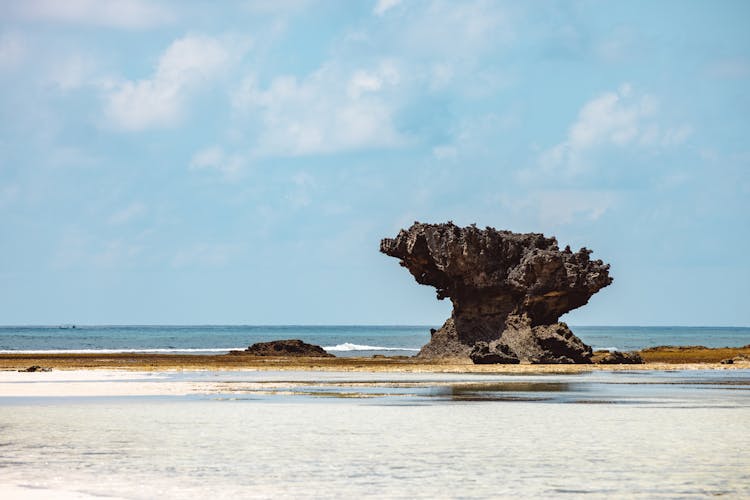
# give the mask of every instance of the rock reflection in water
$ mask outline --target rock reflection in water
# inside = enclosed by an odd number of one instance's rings
[[[571,391],[571,384],[566,382],[492,382],[484,383],[456,384],[436,390],[436,396],[445,396],[456,401],[546,401],[554,399],[557,394],[553,395],[551,393],[563,393]]]

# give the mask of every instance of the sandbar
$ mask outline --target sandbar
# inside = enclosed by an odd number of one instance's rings
[[[750,345],[742,347],[708,348],[697,346],[664,346],[638,351],[645,364],[604,365],[592,364],[549,365],[535,364],[505,364],[483,365],[448,360],[428,361],[413,357],[387,356],[361,357],[334,357],[330,358],[274,356],[174,354],[137,353],[0,353],[0,371],[24,370],[34,366],[54,370],[86,370],[97,369],[134,371],[205,370],[324,371],[361,372],[466,373],[520,373],[578,373],[599,370],[611,371],[626,370],[658,370],[733,369],[750,367]],[[731,364],[721,362],[726,360],[734,360]]]

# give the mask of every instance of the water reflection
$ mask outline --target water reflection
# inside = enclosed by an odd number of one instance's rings
[[[599,374],[554,376],[502,377],[484,381],[477,377],[461,377],[437,379],[406,377],[397,378],[359,379],[355,376],[343,376],[325,380],[274,380],[238,381],[226,380],[206,388],[206,395],[217,399],[218,395],[236,397],[247,396],[276,399],[292,398],[361,400],[362,404],[403,404],[407,402],[423,404],[441,404],[453,402],[531,402],[561,404],[623,404],[715,407],[728,397],[736,406],[750,406],[750,393],[747,389],[748,378],[738,376],[721,378],[711,374],[705,377],[683,374],[679,377],[670,374],[628,375]]]
[[[554,399],[553,395],[546,396],[545,393],[563,393],[571,391],[572,384],[567,382],[533,382],[525,381],[521,382],[514,381],[508,382],[466,383],[458,384],[442,387],[432,387],[429,396],[441,398],[448,398],[454,401],[548,401]]]

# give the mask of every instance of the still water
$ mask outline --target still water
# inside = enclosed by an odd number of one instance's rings
[[[97,496],[137,499],[156,498],[280,498],[330,497],[441,498],[558,497],[685,498],[724,495],[734,498],[750,496],[750,370],[626,373],[599,372],[573,375],[484,375],[231,372],[173,373],[154,376],[153,384],[180,383],[196,389],[188,396],[126,397],[0,397],[0,485],[11,485],[15,492],[87,498]]]

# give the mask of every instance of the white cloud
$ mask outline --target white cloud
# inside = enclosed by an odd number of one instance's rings
[[[115,85],[107,96],[106,109],[107,115],[117,127],[128,130],[137,130],[153,127],[169,126],[178,122],[182,116],[187,97],[196,87],[218,77],[226,68],[232,57],[232,53],[225,42],[206,36],[189,35],[174,41],[160,57],[155,73],[151,78],[135,81],[125,81]]]
[[[545,232],[553,232],[562,226],[577,223],[582,221],[593,222],[598,220],[619,203],[620,195],[614,191],[602,190],[555,189],[551,190],[538,190],[509,195],[499,195],[498,200],[505,210],[514,215],[518,220],[523,221],[522,225],[532,225]]]
[[[405,141],[397,131],[393,122],[396,105],[393,90],[399,86],[400,72],[392,62],[384,61],[375,67],[348,72],[333,65],[325,65],[306,77],[301,79],[291,76],[276,77],[265,89],[260,88],[254,77],[247,78],[235,96],[234,102],[236,109],[242,112],[259,114],[263,129],[258,137],[256,153],[260,155],[291,156],[328,153],[368,148],[396,147]]]
[[[429,3],[426,8],[412,11],[413,15],[404,17],[404,25],[399,27],[398,42],[400,49],[413,54],[418,54],[442,60],[451,59],[463,61],[469,58],[476,57],[483,52],[496,49],[507,44],[515,38],[513,22],[506,9],[489,0],[459,1],[461,2],[436,0]]]
[[[143,204],[139,202],[135,202],[122,209],[114,213],[109,217],[107,222],[111,225],[117,225],[124,224],[145,215],[147,211],[147,207]]]
[[[20,2],[12,2],[10,12],[24,18],[44,20],[56,22],[128,29],[140,29],[149,28],[169,23],[174,19],[174,15],[164,7],[153,1],[136,0],[25,0]]]
[[[672,146],[683,142],[690,136],[692,129],[687,125],[664,129],[656,122],[657,102],[651,95],[637,95],[629,84],[624,84],[615,92],[607,92],[587,102],[581,109],[576,121],[570,126],[566,140],[541,153],[539,163],[542,173],[556,171],[569,175],[579,174],[590,169],[588,156],[593,151],[605,147],[647,146],[651,145]]]
[[[372,12],[378,16],[384,15],[387,11],[392,9],[400,4],[402,0],[378,0]]]
[[[246,165],[246,161],[241,155],[235,154],[227,154],[221,147],[213,146],[198,151],[192,158],[190,165],[190,170],[203,170],[201,169],[215,170],[221,173],[227,178],[233,178],[237,176]]]
[[[557,191],[546,191],[534,194],[534,203],[538,208],[538,216],[541,224],[546,227],[554,227],[567,224],[584,219],[595,221],[601,218],[617,201],[617,197],[614,193],[605,191],[559,190]]]

